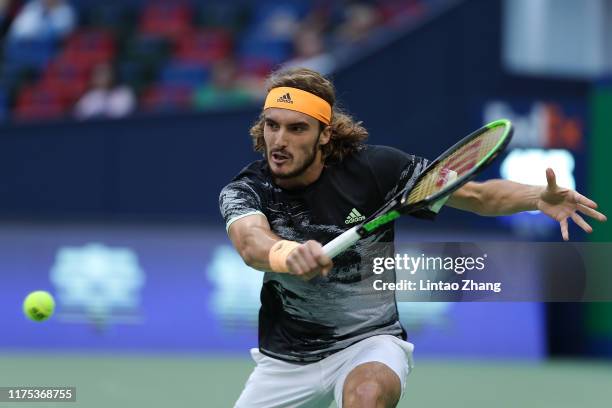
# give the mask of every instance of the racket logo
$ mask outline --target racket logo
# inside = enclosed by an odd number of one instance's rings
[[[291,98],[290,93],[286,93],[278,98],[277,101],[277,102],[281,102],[286,103],[293,104],[293,102]]]
[[[442,168],[439,172],[436,184],[436,187],[440,188],[447,184],[449,180],[449,177],[452,171],[450,169],[446,168]]]
[[[446,164],[446,168],[452,169],[460,176],[472,169],[477,163],[479,156],[479,151],[482,144],[482,140],[478,139],[467,145],[454,157]]]

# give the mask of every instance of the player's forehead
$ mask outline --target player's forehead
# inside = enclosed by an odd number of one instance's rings
[[[266,120],[271,120],[277,123],[282,125],[286,125],[296,123],[307,123],[314,126],[317,122],[317,120],[306,114],[299,112],[286,109],[278,108],[269,108],[265,109],[263,113]]]

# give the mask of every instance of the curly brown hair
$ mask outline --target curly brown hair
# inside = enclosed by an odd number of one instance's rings
[[[335,89],[332,82],[317,72],[306,68],[292,68],[273,72],[267,79],[267,92],[274,88],[281,87],[293,87],[309,92],[327,101],[332,107],[331,137],[328,144],[321,146],[323,160],[327,163],[340,161],[345,157],[363,148],[363,142],[368,138],[368,133],[360,121],[356,121],[349,115],[341,111],[336,105]],[[264,153],[265,149],[264,134],[264,117],[262,113],[255,124],[251,127],[250,132],[254,148],[258,152]],[[320,122],[320,130],[324,129],[326,125]]]

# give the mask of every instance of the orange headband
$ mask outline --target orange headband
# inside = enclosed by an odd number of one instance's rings
[[[303,90],[291,87],[278,87],[270,90],[267,96],[264,106],[264,110],[268,108],[279,108],[291,110],[306,114],[322,122],[327,125],[331,124],[332,109],[330,104],[323,99],[313,94]]]

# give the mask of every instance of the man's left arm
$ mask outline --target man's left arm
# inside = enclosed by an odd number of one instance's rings
[[[592,227],[577,213],[579,212],[602,222],[607,220],[606,216],[596,210],[597,204],[593,201],[573,190],[560,187],[556,184],[556,179],[553,170],[549,168],[546,172],[547,186],[526,185],[506,180],[491,180],[481,183],[469,182],[451,195],[446,205],[485,216],[495,216],[508,215],[525,211],[538,210],[559,222],[563,238],[566,242],[569,238],[567,218],[570,218],[587,233],[592,232]]]

